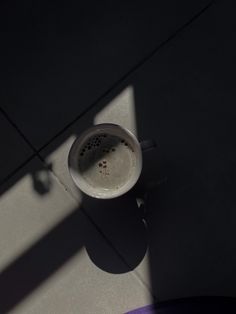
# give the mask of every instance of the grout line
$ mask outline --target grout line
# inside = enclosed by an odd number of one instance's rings
[[[42,151],[42,150],[50,144],[58,137],[62,134],[69,128],[78,120],[87,113],[93,108],[103,99],[107,96],[108,96],[111,91],[119,86],[123,81],[127,79],[154,56],[162,48],[181,33],[184,29],[190,25],[210,8],[217,0],[212,0],[210,3],[192,17],[192,18],[179,28],[171,35],[165,40],[162,42],[152,51],[145,57],[134,66],[119,79],[114,83],[90,105],[81,113],[75,118],[56,134],[47,142],[38,149],[38,152]]]
[[[23,139],[33,152],[33,154],[28,158],[19,166],[15,169],[9,174],[1,181],[0,180],[0,185],[4,184],[21,169],[29,162],[33,159],[33,158],[38,157],[41,162],[46,166],[48,166],[47,165],[45,161],[41,156],[38,151],[28,139],[25,135],[20,129],[17,125],[18,124],[14,123],[7,113],[0,107],[0,112],[9,123]]]
[[[7,111],[3,110],[0,106],[0,113],[2,113],[2,114],[7,120],[11,125],[11,126],[15,128],[15,129],[24,140],[27,144],[33,151],[36,155],[38,152],[33,145],[28,139],[25,135],[16,124],[12,120],[6,112]]]
[[[27,159],[19,166],[15,169],[9,174],[1,181],[0,180],[0,185],[2,185],[6,183],[7,183],[7,181],[19,171],[25,166],[28,164],[26,163],[28,163],[36,157],[36,154],[31,155],[28,159]]]

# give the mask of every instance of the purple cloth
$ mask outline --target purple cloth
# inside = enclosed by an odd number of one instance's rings
[[[155,314],[156,312],[156,307],[153,305],[149,305],[138,309],[125,313],[126,314]]]

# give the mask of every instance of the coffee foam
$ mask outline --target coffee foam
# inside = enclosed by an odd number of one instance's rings
[[[80,150],[78,164],[79,162],[79,171],[86,182],[94,188],[102,190],[111,190],[118,189],[128,182],[133,173],[136,163],[136,157],[132,145],[126,140],[117,136],[104,133],[90,137],[85,143]]]

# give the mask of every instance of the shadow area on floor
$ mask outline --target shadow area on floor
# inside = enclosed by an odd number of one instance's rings
[[[137,122],[139,139],[143,140],[152,137],[157,141],[157,149],[145,154],[143,174],[140,182],[140,189],[135,196],[145,195],[146,206],[145,221],[141,209],[136,206],[133,199],[117,200],[116,206],[109,202],[94,203],[89,199],[85,198],[82,209],[76,209],[23,254],[4,269],[0,274],[1,313],[6,313],[24,299],[85,246],[91,259],[99,268],[112,273],[124,273],[136,268],[142,260],[148,245],[149,249],[149,279],[155,302],[195,296],[210,295],[235,296],[236,267],[235,240],[236,236],[235,225],[236,150],[234,145],[236,132],[235,119],[235,94],[233,90],[235,44],[227,46],[228,53],[221,60],[223,51],[219,50],[215,59],[210,52],[220,45],[217,31],[207,54],[205,48],[211,36],[204,37],[212,23],[210,18],[197,35],[192,35],[193,40],[181,38],[181,50],[176,49],[176,44],[169,44],[169,52],[159,54],[160,61],[158,65],[150,64],[140,78],[130,78],[120,87],[108,95],[86,119],[85,128],[93,124],[94,115],[123,89],[131,84],[134,89]],[[35,169],[31,172],[21,172],[22,176],[32,174],[32,185],[39,195],[50,193],[50,182],[48,174],[41,175],[41,169]],[[60,138],[55,140],[51,147],[52,151],[57,148],[71,135],[65,132]],[[226,44],[232,34],[226,29],[220,39]],[[5,193],[14,183],[7,181],[3,187],[1,194]],[[99,244],[94,229],[104,238]],[[88,227],[83,215],[88,219],[93,228]],[[109,251],[104,243],[113,248],[114,255]],[[16,173],[15,182],[21,178]],[[216,19],[212,25],[216,27]],[[186,54],[192,58],[185,58]],[[13,101],[18,95],[13,96]],[[75,131],[74,135],[80,134]]]
[[[236,69],[232,61],[236,52],[236,46],[233,37],[235,28],[232,11],[235,5],[232,1],[226,6],[219,2],[198,19],[195,24],[161,50],[156,61],[152,60],[139,75],[131,81],[134,88],[137,121],[139,136],[141,140],[154,134],[158,144],[157,150],[147,157],[147,182],[157,182],[147,192],[147,221],[150,273],[153,294],[161,301],[194,296],[222,296],[235,297],[236,266],[236,230],[235,226],[236,216],[236,148],[235,144],[236,130],[236,111],[235,107],[236,95],[232,83]],[[209,51],[221,43],[213,54]],[[220,15],[222,23],[218,23]]]

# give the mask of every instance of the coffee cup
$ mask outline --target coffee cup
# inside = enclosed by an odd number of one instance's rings
[[[142,146],[144,147],[144,150],[149,149],[151,145],[148,141],[141,145],[134,134],[120,125],[106,123],[93,126],[82,133],[73,143],[69,153],[68,162],[69,171],[76,186],[82,191],[89,196],[101,199],[110,199],[121,196],[130,190],[136,183],[140,176],[142,168]]]

